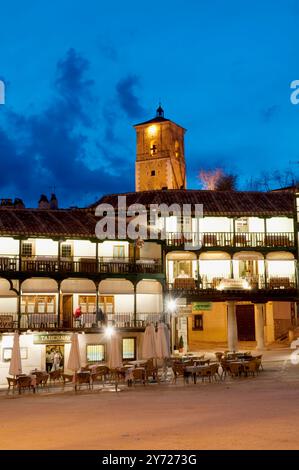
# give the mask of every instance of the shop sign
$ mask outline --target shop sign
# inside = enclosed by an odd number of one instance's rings
[[[212,302],[196,302],[192,303],[192,310],[193,312],[206,311],[211,311],[212,309]]]
[[[61,343],[59,344],[70,343],[71,341],[71,334],[66,334],[60,333],[62,334],[57,333],[59,334],[34,334],[33,337],[33,344],[54,344]]]

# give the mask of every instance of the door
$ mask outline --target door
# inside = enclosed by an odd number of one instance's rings
[[[73,324],[73,296],[71,295],[63,295],[62,300],[62,311],[63,327],[66,328],[72,328]]]
[[[237,305],[236,308],[237,325],[238,335],[238,341],[255,341],[255,328],[254,309],[254,305]]]
[[[57,370],[63,371],[64,367],[64,345],[60,345],[50,344],[51,345],[46,345],[46,370],[47,372],[51,372]]]

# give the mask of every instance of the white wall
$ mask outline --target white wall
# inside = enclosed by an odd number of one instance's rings
[[[264,219],[256,217],[249,217],[248,220],[248,231],[251,232],[256,232],[263,233],[264,231]]]
[[[163,308],[163,304],[162,295],[160,294],[137,294],[137,312],[142,313],[161,313]]]
[[[200,266],[200,272],[201,276],[205,275],[210,279],[216,277],[222,277],[229,278],[230,276],[230,260],[200,260],[199,264]]]
[[[293,219],[284,217],[274,217],[272,218],[266,219],[266,222],[267,232],[294,232]]]
[[[127,313],[134,312],[134,295],[130,294],[124,294],[122,295],[115,295],[114,298],[115,309],[115,313]]]
[[[15,240],[11,237],[0,237],[0,255],[5,255],[3,254],[10,255],[18,255],[19,253],[19,241]]]
[[[268,274],[269,276],[286,277],[293,276],[295,272],[295,268],[294,261],[292,260],[269,260],[267,261],[268,267]]]
[[[232,219],[225,217],[205,217],[200,219],[199,224],[200,228],[200,232],[228,232],[232,231]]]
[[[58,255],[58,242],[50,239],[37,239],[39,238],[35,239],[35,255],[38,256],[53,256],[57,257]]]
[[[8,298],[2,297],[0,299],[0,313],[17,313],[17,297],[13,298],[13,297]]]
[[[140,250],[140,258],[153,259],[161,259],[161,245],[156,243],[150,242],[145,242],[143,247]]]
[[[128,242],[118,241],[104,241],[103,243],[99,243],[99,256],[101,257],[105,257],[112,258],[113,256],[113,247],[116,246],[124,246],[125,248],[125,257],[129,257],[129,244]]]
[[[92,257],[92,258],[96,256],[96,243],[93,243],[88,240],[73,240],[73,255],[76,257]]]

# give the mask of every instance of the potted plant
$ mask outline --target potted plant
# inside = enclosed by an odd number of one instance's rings
[[[180,336],[178,345],[179,349],[179,352],[183,352],[184,348],[184,343],[183,338],[184,337]]]

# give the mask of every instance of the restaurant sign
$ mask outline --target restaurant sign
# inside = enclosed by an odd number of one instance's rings
[[[193,312],[204,311],[208,311],[212,310],[212,302],[196,302],[192,303],[192,310]]]
[[[37,334],[33,335],[33,344],[49,344],[66,343],[70,343],[71,341],[71,334],[65,334],[61,333],[63,334]]]

